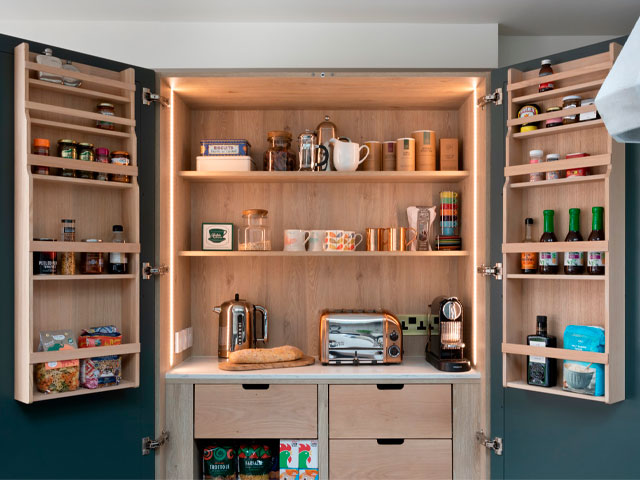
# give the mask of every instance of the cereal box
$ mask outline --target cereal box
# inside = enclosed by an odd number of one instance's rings
[[[298,444],[297,440],[280,440],[279,458],[280,480],[298,480]]]

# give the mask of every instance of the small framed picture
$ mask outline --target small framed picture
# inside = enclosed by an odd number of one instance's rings
[[[232,223],[202,223],[202,251],[210,251],[214,250],[219,251],[233,251],[233,232],[234,228]]]

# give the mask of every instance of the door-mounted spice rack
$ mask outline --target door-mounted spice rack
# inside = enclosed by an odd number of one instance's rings
[[[611,140],[601,119],[594,119],[595,105],[577,106],[570,111],[577,116],[591,114],[588,120],[545,128],[545,120],[568,115],[567,110],[543,113],[546,108],[556,106],[566,96],[578,94],[595,98],[620,49],[619,45],[611,44],[608,52],[574,61],[553,65],[553,74],[544,77],[544,82],[554,82],[555,89],[539,92],[537,87],[541,82],[537,69],[529,71],[508,70],[508,89],[509,93],[504,194],[503,257],[505,272],[503,287],[503,386],[606,403],[615,403],[625,399],[625,349],[624,274],[625,270],[624,147]],[[582,252],[585,259],[589,252],[603,252],[606,258],[605,275],[565,274],[560,260],[558,274],[526,273],[521,270],[521,252],[541,253],[555,251],[559,260],[570,252]],[[565,237],[569,208],[580,208],[582,213],[582,237],[587,240],[592,210],[595,205],[604,207],[604,229],[607,240],[566,242]],[[583,351],[566,348],[563,338],[568,325],[603,327],[604,331],[604,351]],[[587,371],[594,364],[602,365],[604,374],[604,393],[600,396],[577,393],[576,380],[563,367],[565,362],[580,362]],[[531,356],[540,359],[556,359],[557,385],[550,387],[529,384],[528,360]],[[539,314],[548,318],[548,334],[557,337],[557,348],[527,345],[527,336],[536,333],[536,318]],[[555,210],[556,243],[536,242],[541,234],[542,210]],[[529,164],[529,150],[542,150],[546,153],[557,153],[560,160]],[[529,216],[538,227],[532,243],[522,243],[524,221]],[[539,113],[525,118],[517,118],[521,107],[535,104]],[[562,177],[562,172],[574,168],[591,175]],[[538,129],[520,132],[521,125],[538,123]],[[539,173],[560,172],[553,178],[540,180]],[[581,156],[572,152],[587,152],[589,156]]]
[[[134,98],[136,88],[133,68],[119,72],[73,63],[79,71],[72,71],[40,63],[24,42],[15,49],[15,333],[15,399],[25,403],[134,387],[139,385],[140,334],[139,329],[139,198]],[[45,394],[38,390],[35,376],[40,364],[54,369],[72,360],[79,367],[84,360],[117,355],[120,359],[120,380],[100,388],[79,388]],[[122,336],[119,344],[52,351],[39,351],[40,332],[68,330],[76,344],[83,329],[112,324]],[[127,259],[128,271],[111,274],[100,270],[100,262],[94,273],[81,273],[81,268],[74,268],[73,274],[34,271],[34,256],[43,252],[55,260],[62,255],[75,259],[90,256],[106,263],[112,256],[117,263]],[[129,163],[119,163],[124,155],[112,155],[102,164],[96,156],[72,158],[56,155],[55,148],[58,139],[74,139],[112,151],[128,153]],[[70,240],[59,238],[60,220],[75,219],[73,241],[40,241],[35,239]],[[46,81],[38,77],[40,72],[81,81],[79,86]],[[112,225],[123,225],[126,243],[110,243]],[[98,102],[107,102],[112,105],[113,115],[106,116],[95,112]],[[37,144],[45,149],[31,150],[35,138],[44,139]],[[76,172],[70,176],[54,175],[55,171]],[[105,240],[101,242],[85,242],[87,238]],[[58,381],[67,382],[66,371]]]

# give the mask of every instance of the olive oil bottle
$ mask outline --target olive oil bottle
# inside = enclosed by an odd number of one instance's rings
[[[527,383],[531,385],[546,387],[552,387],[556,385],[556,378],[557,372],[556,359],[538,356],[527,356]],[[535,335],[529,335],[527,338],[527,344],[531,346],[542,347],[556,347],[556,338],[547,334],[547,316],[536,316],[537,331]]]

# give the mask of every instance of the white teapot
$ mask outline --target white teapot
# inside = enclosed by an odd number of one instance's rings
[[[341,171],[354,171],[357,169],[358,165],[365,161],[369,154],[369,148],[366,144],[361,146],[358,144],[350,141],[346,142],[333,138],[329,142],[333,147],[333,164],[336,170]],[[360,153],[362,149],[366,149],[366,155],[360,160]]]

